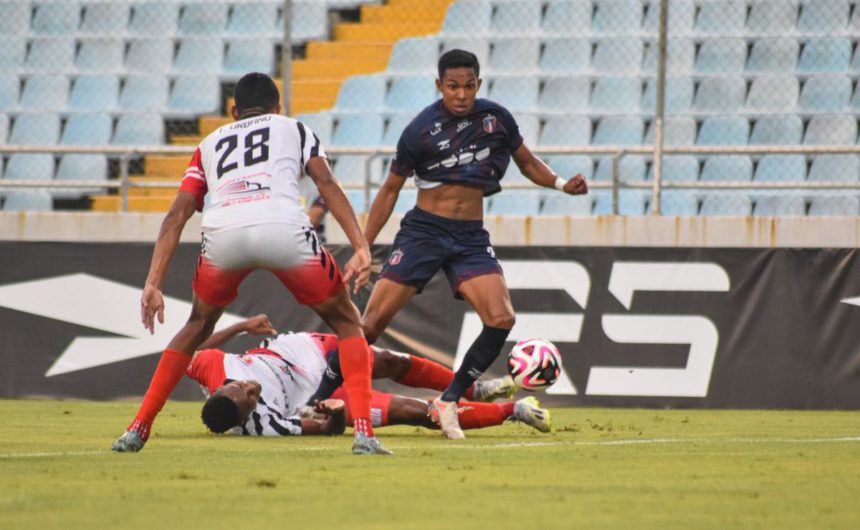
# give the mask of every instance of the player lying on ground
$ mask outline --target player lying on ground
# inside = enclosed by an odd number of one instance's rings
[[[202,411],[203,422],[215,433],[230,430],[247,435],[293,435],[340,434],[346,425],[353,426],[354,420],[346,392],[338,388],[329,399],[318,400],[314,397],[323,380],[336,381],[340,378],[338,363],[326,361],[337,358],[337,337],[331,334],[309,333],[281,334],[240,355],[232,355],[215,348],[239,333],[246,332],[256,335],[274,334],[274,330],[265,315],[259,315],[213,334],[196,353],[187,373],[211,394]],[[438,389],[450,383],[454,373],[436,362],[374,347],[373,377],[390,379],[409,386]],[[503,403],[461,402],[459,411],[462,428],[471,429],[501,424],[506,420],[520,421],[546,433],[550,428],[550,416],[532,397],[520,401]],[[428,416],[429,401],[372,391],[371,416],[374,427],[401,424],[439,428]],[[476,382],[466,393],[473,398],[488,401],[500,397],[509,397],[517,389],[509,377]],[[300,417],[312,408],[319,417]],[[307,407],[308,402],[315,402],[315,407]]]

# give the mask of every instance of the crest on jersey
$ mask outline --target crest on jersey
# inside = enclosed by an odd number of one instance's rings
[[[492,115],[488,115],[483,118],[483,130],[487,133],[493,133],[497,128],[497,122],[496,117]]]
[[[390,265],[395,266],[399,264],[401,260],[404,255],[403,250],[397,249],[391,253],[390,258],[389,256],[388,262]]]

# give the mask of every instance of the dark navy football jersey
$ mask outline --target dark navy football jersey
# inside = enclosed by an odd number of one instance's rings
[[[440,99],[420,112],[404,130],[398,142],[396,155],[391,167],[392,172],[405,177],[415,176],[421,180],[435,183],[476,185],[483,188],[485,197],[501,190],[500,182],[510,162],[511,153],[520,147],[523,141],[515,120],[509,111],[500,105],[485,99],[477,99],[474,108],[468,115],[459,117],[452,114],[445,108]]]

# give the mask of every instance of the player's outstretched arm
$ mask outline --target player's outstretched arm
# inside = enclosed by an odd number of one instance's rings
[[[326,159],[319,157],[313,157],[308,162],[306,168],[308,174],[315,183],[328,208],[343,230],[354,250],[354,254],[344,268],[344,282],[348,283],[354,279],[354,292],[356,292],[369,281],[370,273],[370,255],[369,246],[361,231],[353,209],[341,187],[333,175]]]
[[[523,175],[536,184],[544,187],[557,189],[571,195],[577,195],[586,194],[588,190],[586,181],[582,174],[578,174],[567,180],[555,174],[553,170],[545,163],[534,155],[524,143],[512,155],[515,162]]]
[[[407,179],[391,171],[388,177],[379,189],[375,199],[369,211],[367,223],[365,229],[365,235],[368,245],[372,245],[381,230],[390,217],[400,192]]]
[[[211,348],[217,348],[225,342],[242,333],[247,333],[254,336],[267,335],[274,335],[278,333],[273,327],[268,317],[264,314],[260,314],[225,328],[214,333],[196,349],[203,350]]]
[[[176,250],[183,228],[196,209],[196,197],[190,193],[179,191],[162,223],[156,243],[145,285],[141,298],[141,320],[145,328],[154,333],[155,320],[156,314],[160,323],[164,323],[164,304],[162,292],[163,281],[169,264]]]
[[[315,412],[327,416],[323,419],[309,418],[301,418],[302,435],[340,435],[345,431],[346,421],[345,403],[341,400],[335,399],[329,399],[321,401],[317,401],[314,406]]]

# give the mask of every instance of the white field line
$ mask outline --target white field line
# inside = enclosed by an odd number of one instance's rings
[[[673,444],[753,444],[772,443],[795,444],[846,443],[860,442],[860,436],[856,437],[806,438],[717,438],[711,439],[693,438],[630,439],[595,441],[565,442],[538,442],[474,444],[465,445],[453,442],[430,445],[415,445],[403,446],[395,444],[390,447],[396,451],[425,450],[477,450],[566,446],[578,447]],[[79,456],[111,454],[110,450],[92,450],[94,451],[21,452],[0,454],[0,459],[33,458]],[[344,446],[331,447],[309,446],[295,447],[283,446],[266,452],[288,453],[293,452],[344,451]],[[168,452],[186,452],[188,449],[173,449]],[[236,449],[235,451],[246,451],[243,449]]]

